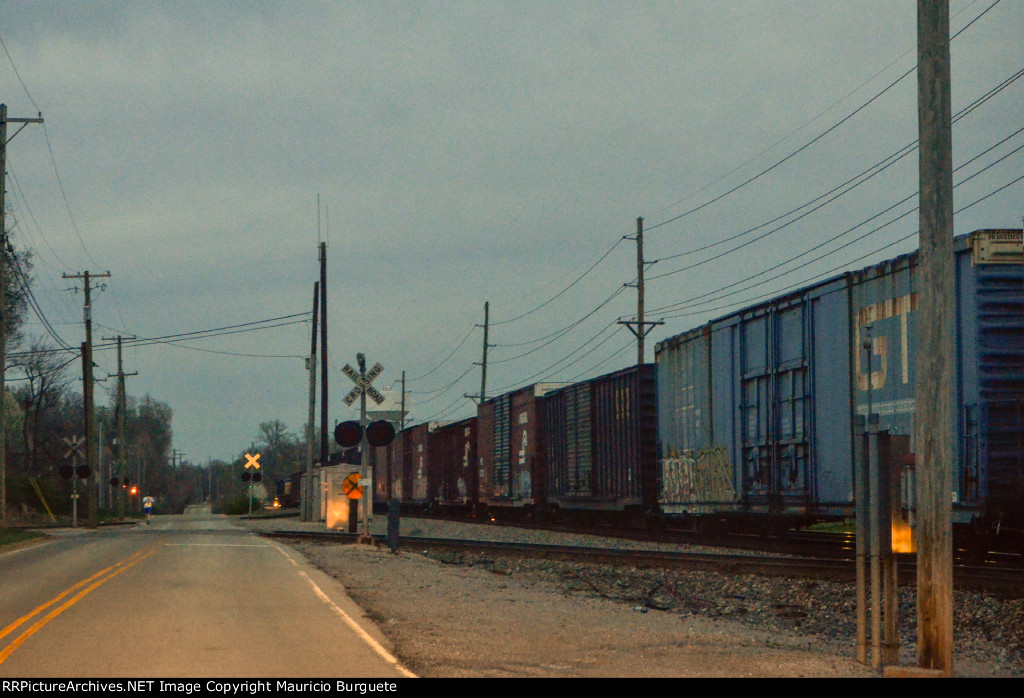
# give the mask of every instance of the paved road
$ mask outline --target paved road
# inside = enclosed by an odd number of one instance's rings
[[[0,677],[225,677],[248,678],[289,677],[396,677],[410,676],[382,646],[382,637],[337,583],[302,561],[292,550],[233,525],[227,518],[210,515],[208,507],[191,507],[184,515],[154,517],[153,523],[100,531],[69,530],[40,545],[0,554]]]

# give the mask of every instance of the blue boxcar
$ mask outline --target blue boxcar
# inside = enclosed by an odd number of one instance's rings
[[[660,506],[664,514],[770,514],[813,517],[849,515],[852,511],[855,432],[868,409],[879,415],[881,429],[913,437],[917,310],[916,252],[855,272],[847,273],[729,315],[658,343]],[[1020,230],[979,231],[955,239],[957,372],[954,390],[954,520],[962,524],[974,519],[1020,527],[1024,518],[1024,427],[1024,269]],[[867,341],[872,352],[859,348]]]

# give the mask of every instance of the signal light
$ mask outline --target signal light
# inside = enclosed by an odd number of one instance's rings
[[[137,486],[132,486],[130,490],[130,494],[133,496],[137,495],[138,490]]]
[[[362,441],[363,431],[361,426],[357,421],[349,420],[338,424],[334,431],[334,436],[336,443],[344,448],[354,447]]]
[[[377,447],[381,447],[386,446],[392,442],[395,436],[395,430],[393,425],[389,421],[380,420],[372,423],[367,427],[366,434],[368,443],[372,446]]]

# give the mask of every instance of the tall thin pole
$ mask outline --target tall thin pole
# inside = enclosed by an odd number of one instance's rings
[[[487,367],[488,345],[489,323],[489,302],[485,302],[485,316],[483,328],[483,350],[481,366],[481,379],[480,402],[483,403],[486,399],[486,377]]]
[[[636,243],[637,263],[637,324],[639,331],[636,336],[638,353],[637,364],[642,365],[645,359],[644,339],[646,335],[644,319],[645,308],[644,291],[644,265],[643,242],[643,219],[638,216],[637,221]]]
[[[402,373],[401,384],[402,384],[400,416],[400,431],[404,429],[406,410],[406,383],[405,372],[403,369]]]
[[[636,283],[637,293],[637,315],[635,320],[620,320],[619,323],[627,326],[637,339],[637,365],[643,365],[645,358],[644,339],[654,326],[662,325],[664,321],[651,322],[645,321],[645,295],[644,276],[645,264],[643,248],[643,218],[639,216],[636,220],[636,234],[634,238],[637,243],[637,279]]]
[[[917,485],[917,517],[918,663],[921,668],[937,670],[951,676],[953,671],[952,578],[952,461],[954,325],[952,150],[950,53],[949,48],[949,0],[918,0],[918,70],[920,217],[918,357],[915,417],[915,442]]]
[[[490,346],[488,342],[489,328],[489,302],[485,302],[485,314],[483,328],[484,331],[483,336],[482,361],[478,364],[481,366],[481,387],[479,395],[464,394],[464,397],[475,400],[481,405],[486,399],[486,379],[488,352]],[[404,382],[403,384],[403,401],[404,399]],[[403,406],[403,418],[404,416],[404,404]]]
[[[127,474],[126,451],[126,396],[125,377],[130,376],[136,376],[138,372],[125,373],[123,369],[122,340],[122,334],[115,337],[102,337],[104,341],[116,339],[117,345],[117,361],[118,371],[116,375],[118,379],[117,398],[118,409],[117,426],[118,452],[117,457],[119,478]]]
[[[314,492],[313,485],[314,439],[316,432],[314,424],[315,412],[316,380],[316,359],[319,301],[319,282],[314,282],[311,348],[308,360],[309,380],[308,414],[307,427],[307,464],[305,486],[302,495],[303,506],[302,513],[302,521],[313,521],[313,505],[312,501]]]
[[[322,470],[327,466],[329,461],[328,446],[328,366],[327,343],[327,297],[326,274],[326,242],[320,242],[320,281],[319,285],[320,297],[320,311],[321,375],[321,428],[320,459]]]
[[[84,425],[86,452],[86,464],[91,472],[95,471],[97,446],[95,435],[95,420],[93,394],[92,328],[92,315],[91,300],[92,280],[98,278],[107,278],[111,276],[110,272],[95,274],[86,271],[82,274],[62,274],[64,279],[83,279],[84,301],[83,313],[85,328],[85,342],[84,347],[87,355],[83,364],[83,377]],[[90,520],[95,519],[95,513],[90,506],[89,513]]]
[[[360,424],[362,434],[360,448],[360,479],[364,480],[369,478],[369,446],[366,433],[368,423],[366,405],[366,389],[360,392]],[[364,488],[364,496],[361,502],[358,498],[351,501],[360,520],[359,537],[359,543],[372,543],[372,539],[369,534],[369,514],[372,507],[372,488]],[[361,384],[366,385],[366,364],[364,354],[360,353],[357,356]]]
[[[7,519],[6,498],[6,401],[5,380],[6,358],[6,336],[8,328],[7,305],[6,260],[9,244],[7,238],[5,215],[6,157],[6,146],[9,141],[7,134],[7,123],[42,123],[41,113],[38,118],[8,118],[6,104],[0,104],[0,525],[5,524]]]

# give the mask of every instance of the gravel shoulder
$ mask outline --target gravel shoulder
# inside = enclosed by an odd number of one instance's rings
[[[647,570],[475,554],[427,553],[408,546],[394,555],[384,548],[282,540],[340,583],[388,638],[401,662],[423,677],[868,677],[874,674],[854,660],[855,609],[853,584],[702,572]],[[958,593],[955,602],[955,675],[1024,677],[1024,601]],[[901,664],[915,665],[913,589],[900,589]],[[312,525],[278,521],[246,521],[244,525],[260,531]],[[416,521],[405,528],[403,534],[443,535],[431,522]],[[488,537],[502,536],[489,526]]]

